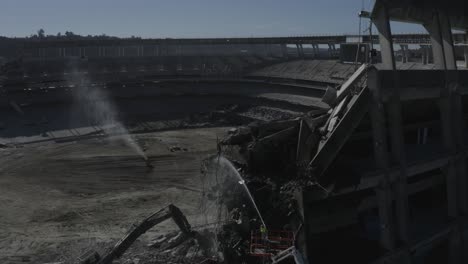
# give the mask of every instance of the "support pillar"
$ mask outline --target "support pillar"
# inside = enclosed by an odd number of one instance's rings
[[[421,57],[421,62],[423,65],[427,64],[426,57],[426,51],[427,53],[426,45],[420,45]]]
[[[330,57],[334,57],[336,53],[336,49],[335,44],[331,43],[328,44],[329,48],[329,55]]]
[[[445,61],[446,66],[448,70],[456,70],[457,68],[455,54],[454,46],[453,44],[452,29],[450,23],[449,17],[444,13],[443,12],[439,12],[439,21],[440,25],[444,55]]]
[[[468,68],[468,43],[465,43],[464,50],[464,54],[465,68]]]
[[[394,228],[393,221],[392,198],[390,188],[389,159],[388,155],[386,129],[386,117],[383,104],[380,98],[380,85],[376,75],[369,74],[368,81],[369,88],[372,94],[372,99],[369,112],[371,116],[373,139],[375,161],[378,168],[383,169],[383,177],[375,190],[377,198],[380,227],[380,243],[382,247],[390,251],[395,248]]]
[[[446,70],[457,70],[456,66],[450,22],[447,16],[443,12],[434,12],[431,22],[430,21],[424,25],[430,34],[435,65],[437,69],[446,71],[445,78],[445,87],[442,87],[439,105],[441,114],[442,138],[445,149],[452,155],[447,166],[444,170],[446,180],[446,184],[448,208],[448,216],[458,222],[460,214],[466,214],[466,165],[464,158],[459,157],[460,152],[460,148],[464,143],[462,120],[461,98],[452,85],[457,83],[457,76]],[[452,229],[449,238],[449,263],[462,263],[462,248],[463,240],[460,227],[455,224]]]
[[[394,70],[394,81],[391,96],[387,107],[388,113],[388,130],[390,137],[392,159],[399,165],[399,172],[395,188],[396,216],[397,230],[398,237],[404,248],[408,248],[410,240],[409,231],[409,215],[407,185],[406,156],[404,145],[403,126],[402,121],[400,95],[399,94],[399,76],[396,67],[394,55],[393,44],[388,11],[384,4],[377,12],[374,22],[379,32],[379,39],[382,57],[382,65],[384,69],[390,70]],[[381,198],[381,204],[379,205],[381,213],[381,221],[386,224],[392,223],[392,200],[387,198]],[[391,228],[386,234],[382,232],[382,237],[386,237],[386,241],[382,241],[382,245],[386,246],[388,249],[392,250],[395,242],[393,232]],[[390,184],[390,179],[386,176],[382,185],[382,196],[386,196],[391,195]],[[380,138],[385,137],[385,123],[379,125],[383,127],[383,132],[378,130],[375,132],[380,134]],[[377,82],[374,89],[378,91],[376,95],[380,97],[379,88],[379,83]],[[380,110],[379,117],[373,117],[378,118],[383,117],[383,110]],[[383,164],[383,168],[388,167],[388,160]],[[379,147],[381,152],[385,151],[385,147]],[[408,260],[406,261],[410,262],[410,255],[407,251]],[[389,158],[380,153],[381,158]],[[379,122],[385,122],[384,120]]]
[[[302,57],[301,47],[300,44],[296,44],[296,48],[297,54],[299,58],[303,58]]]
[[[286,58],[287,60],[288,57],[287,44],[281,44],[281,50],[283,58]]]
[[[445,64],[443,47],[442,38],[439,26],[438,16],[436,13],[431,21],[423,25],[429,33],[431,40],[432,47],[432,51],[434,63],[436,69],[445,69]],[[428,46],[424,44],[426,51],[425,55],[429,54],[428,50]]]
[[[312,44],[313,51],[314,55],[314,58],[317,58],[319,55],[319,50],[320,52],[319,45],[320,44]]]
[[[408,45],[404,44],[406,45],[400,45],[401,50],[402,54],[402,63],[407,63],[409,60],[409,50]]]

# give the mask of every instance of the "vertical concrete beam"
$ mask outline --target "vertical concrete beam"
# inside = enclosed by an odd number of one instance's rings
[[[286,58],[287,60],[288,57],[287,44],[281,44],[281,49],[283,58]]]
[[[336,48],[334,43],[330,43],[328,44],[329,48],[329,55],[330,57],[334,57],[336,54]]]
[[[444,51],[443,46],[442,37],[439,24],[439,17],[437,13],[434,13],[433,16],[432,20],[422,25],[425,27],[429,34],[431,39],[433,59],[434,59],[434,64],[436,69],[444,69],[447,67],[446,66],[444,58]]]
[[[377,167],[383,170],[384,176],[376,189],[376,193],[378,204],[380,227],[380,243],[382,247],[388,250],[393,250],[395,246],[394,230],[393,219],[392,200],[390,188],[391,183],[390,181],[388,147],[386,129],[386,118],[384,106],[381,100],[380,91],[380,83],[377,69],[371,69],[368,74],[368,85],[372,95],[370,110],[373,137],[374,153],[375,160]]]
[[[320,44],[312,44],[314,54],[314,58],[317,58],[319,55],[320,50],[319,45]]]
[[[398,234],[401,241],[404,245],[408,245],[410,241],[409,232],[409,210],[408,201],[407,184],[406,155],[404,145],[403,123],[402,118],[400,96],[399,89],[400,80],[398,72],[395,72],[394,77],[394,86],[392,90],[392,94],[388,104],[389,131],[391,142],[391,152],[393,159],[399,166],[399,173],[395,190],[396,198],[395,196],[397,214]]]
[[[297,56],[300,57],[301,57],[301,53],[299,44],[296,44],[296,48]]]
[[[393,43],[387,7],[383,4],[380,9],[376,11],[376,16],[373,21],[379,32],[379,39],[382,57],[382,62],[384,69],[393,70],[394,72],[393,85],[391,97],[388,104],[389,131],[391,143],[391,153],[393,158],[399,165],[399,173],[396,185],[395,199],[396,203],[396,211],[398,236],[404,246],[408,246],[410,240],[409,235],[409,215],[407,185],[406,156],[405,154],[401,108],[399,91],[400,81],[399,75],[396,71],[396,65],[394,55]],[[390,200],[390,206],[386,206],[385,210],[392,210]],[[379,80],[376,81],[377,91],[380,85]],[[384,187],[390,189],[389,185]],[[392,216],[389,212],[385,214]],[[385,221],[391,221],[391,218]]]
[[[445,87],[442,87],[439,105],[441,114],[442,138],[445,147],[452,157],[449,162],[445,170],[448,210],[448,217],[458,219],[460,211],[466,211],[466,186],[459,186],[466,182],[466,164],[463,157],[462,161],[457,157],[459,152],[458,147],[463,141],[462,131],[461,96],[457,95],[453,86],[457,84],[457,77],[452,75],[448,70],[456,70],[456,66],[450,22],[447,16],[439,10],[439,12],[434,12],[432,22],[425,25],[431,36],[431,40],[433,44],[433,49],[434,61],[438,69],[446,70],[446,78]],[[452,231],[449,240],[449,263],[462,263],[462,254],[461,245],[463,240],[461,236],[461,232],[455,227]]]
[[[432,52],[433,54],[432,50],[432,46],[431,45],[427,45],[426,48],[426,60],[427,64],[429,64],[433,63],[433,59]]]
[[[457,69],[455,54],[454,47],[453,43],[452,30],[448,16],[443,12],[439,12],[439,21],[443,47],[446,69],[451,70]]]
[[[382,66],[386,69],[394,69],[396,68],[395,64],[393,44],[392,39],[390,27],[390,23],[388,13],[388,11],[383,5],[377,12],[376,16],[373,20],[376,27],[379,32],[379,41],[381,49],[382,62]]]
[[[420,45],[421,59],[421,64],[427,64],[426,57],[426,45]]]
[[[406,45],[401,44],[403,45],[400,45],[401,50],[402,54],[402,63],[407,63],[408,61],[409,54],[409,50],[408,45],[404,44]]]
[[[468,68],[468,43],[465,43],[464,50],[464,54],[465,68]]]

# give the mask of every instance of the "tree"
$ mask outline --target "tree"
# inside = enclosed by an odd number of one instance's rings
[[[74,33],[70,31],[66,31],[65,34],[66,37],[70,38],[76,35]]]
[[[45,37],[45,33],[44,28],[43,30],[42,28],[38,30],[37,34],[39,38],[44,38]]]

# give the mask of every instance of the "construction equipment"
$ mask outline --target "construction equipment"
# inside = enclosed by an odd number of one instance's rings
[[[250,250],[250,255],[258,257],[271,257],[293,246],[295,240],[294,233],[290,231],[266,231],[266,234],[260,230],[256,230],[251,232]]]
[[[296,246],[292,246],[285,250],[280,252],[277,254],[271,257],[272,263],[272,264],[276,264],[290,257],[293,257],[295,261],[296,264],[306,264],[306,263],[302,255],[295,247]]]
[[[139,237],[152,227],[170,218],[175,222],[182,232],[183,236],[190,237],[194,235],[194,233],[191,229],[191,227],[183,213],[174,205],[171,204],[166,207],[156,212],[138,224],[133,226],[121,240],[117,242],[111,250],[102,257],[101,258],[97,252],[89,252],[85,254],[87,256],[80,258],[78,263],[83,264],[111,264],[113,260],[120,257],[136,240]]]

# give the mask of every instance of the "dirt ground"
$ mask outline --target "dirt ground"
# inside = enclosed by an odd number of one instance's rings
[[[206,220],[199,212],[201,195],[200,166],[203,159],[216,152],[216,140],[224,135],[228,128],[201,128],[134,135],[137,141],[145,151],[154,166],[153,170],[149,171],[142,159],[119,137],[99,138],[63,143],[47,142],[25,145],[21,147],[8,147],[0,149],[0,263],[42,263],[62,261],[68,263],[74,260],[86,250],[110,245],[123,236],[130,226],[154,212],[171,203],[179,207],[186,215],[192,226],[206,224]],[[143,236],[138,243],[143,244],[160,234],[177,228],[170,220],[156,226]]]

